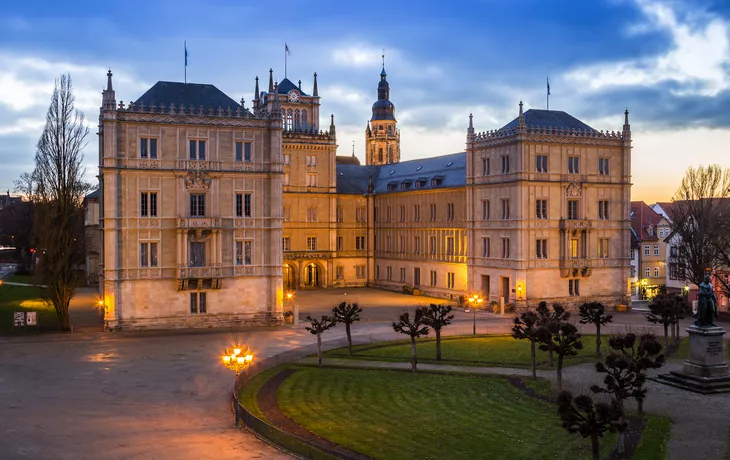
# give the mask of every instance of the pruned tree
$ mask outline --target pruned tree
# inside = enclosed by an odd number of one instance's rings
[[[612,321],[612,315],[605,314],[605,308],[602,303],[593,301],[584,303],[579,307],[580,323],[583,324],[594,324],[596,327],[596,358],[601,358],[601,326],[605,326]]]
[[[348,303],[344,301],[332,309],[334,319],[339,323],[345,324],[349,355],[352,355],[352,349],[351,326],[353,323],[360,320],[360,314],[364,310],[356,303]]]
[[[530,341],[531,351],[531,360],[532,376],[534,380],[536,377],[536,343],[540,340],[539,318],[536,312],[529,310],[514,318],[512,330],[512,337],[519,340],[525,339]]]
[[[728,249],[727,243],[730,239],[730,168],[723,168],[717,164],[688,169],[674,197],[670,214],[672,233],[678,237],[679,252],[671,262],[683,266],[686,279],[698,286],[702,282],[707,271],[715,272],[723,266]],[[724,280],[720,280],[726,290],[729,289]]]
[[[424,307],[424,323],[435,331],[436,341],[436,360],[441,360],[441,329],[449,325],[454,317],[454,315],[449,313],[454,309],[448,305],[439,305],[431,303],[429,307]]]
[[[590,395],[580,395],[574,398],[571,393],[564,391],[558,395],[558,411],[562,421],[562,426],[570,433],[579,433],[585,438],[590,436],[592,448],[592,459],[600,460],[599,439],[607,432],[623,432],[628,424],[622,421],[623,411],[617,401],[613,400],[609,403],[595,402]]]
[[[592,385],[590,390],[594,393],[603,393],[611,395],[623,410],[626,398],[635,398],[638,403],[639,413],[643,412],[643,404],[647,391],[644,387],[647,370],[659,368],[664,364],[665,358],[661,352],[662,347],[653,334],[642,334],[637,343],[637,336],[632,333],[613,336],[609,340],[610,351],[606,357],[605,362],[596,363],[597,372],[606,374],[602,386]],[[619,436],[618,452],[622,453],[626,450],[622,432]]]
[[[581,340],[581,335],[576,326],[569,322],[570,313],[566,311],[562,305],[555,303],[552,307],[552,311],[550,315],[550,322],[544,323],[540,326],[538,333],[540,343],[539,348],[544,351],[553,351],[557,356],[557,381],[558,391],[562,391],[562,373],[564,358],[568,356],[573,356],[577,355],[577,351],[583,348],[583,344]]]
[[[307,316],[306,319],[310,322],[310,326],[305,327],[310,333],[317,336],[318,363],[318,367],[322,365],[322,358],[321,337],[322,333],[333,327],[338,323],[336,321],[332,316],[322,315],[320,320]]]
[[[83,151],[88,133],[83,113],[75,109],[75,99],[70,75],[62,75],[56,82],[46,118],[46,123],[37,145],[35,157],[35,168],[32,174],[22,176],[17,185],[24,188],[35,204],[34,234],[41,257],[38,269],[41,284],[45,285],[45,298],[55,309],[62,330],[70,330],[68,313],[70,302],[83,279],[76,269],[83,261],[82,235],[79,231],[83,216],[82,204],[84,196],[90,189],[90,184],[84,182]]]
[[[645,315],[649,322],[662,325],[664,332],[664,347],[665,353],[669,354],[669,330],[671,327],[671,334],[676,344],[679,338],[678,335],[678,328],[679,322],[684,316],[686,308],[686,301],[682,295],[659,293],[652,301],[649,305],[650,312]]]
[[[412,319],[409,312],[407,311],[400,315],[397,322],[393,322],[392,325],[395,331],[409,336],[411,340],[412,354],[412,371],[416,373],[417,365],[416,339],[420,337],[428,335],[429,329],[425,321],[425,314],[426,306],[415,310]]]
[[[541,301],[536,308],[536,312],[538,316],[538,327],[546,327],[551,324],[559,320],[555,316],[555,312],[550,310],[546,301]],[[548,364],[551,368],[554,366],[554,361],[553,352],[551,348],[548,352]]]

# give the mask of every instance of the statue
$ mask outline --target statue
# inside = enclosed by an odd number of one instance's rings
[[[703,282],[699,285],[698,304],[696,320],[693,325],[700,327],[716,327],[714,322],[717,315],[717,303],[713,287],[710,281],[710,276],[706,275]]]

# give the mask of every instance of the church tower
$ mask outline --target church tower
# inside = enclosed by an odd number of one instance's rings
[[[395,106],[389,99],[389,86],[383,60],[383,67],[380,75],[381,79],[378,85],[378,100],[372,105],[372,116],[366,128],[366,165],[380,165],[400,162],[400,137],[395,116]]]

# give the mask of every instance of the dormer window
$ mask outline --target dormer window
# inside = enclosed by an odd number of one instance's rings
[[[647,233],[651,236],[655,235],[654,234],[654,229],[653,225],[650,224],[648,228],[647,229]]]
[[[443,184],[443,176],[436,176],[431,179],[431,186],[439,186]]]
[[[420,178],[416,180],[415,184],[416,188],[421,188],[426,187],[427,183],[427,179],[425,178]]]
[[[387,189],[389,191],[393,191],[397,190],[398,183],[396,182],[390,182],[389,184],[388,182]]]
[[[412,183],[411,181],[403,181],[401,184],[401,190],[406,190],[410,188]]]

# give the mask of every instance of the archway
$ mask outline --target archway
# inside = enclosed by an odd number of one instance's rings
[[[296,274],[295,270],[292,266],[288,264],[283,264],[283,286],[285,291],[295,290],[297,286],[296,283]]]
[[[317,263],[311,263],[306,265],[304,269],[304,283],[306,287],[312,288],[321,287],[322,269]]]

